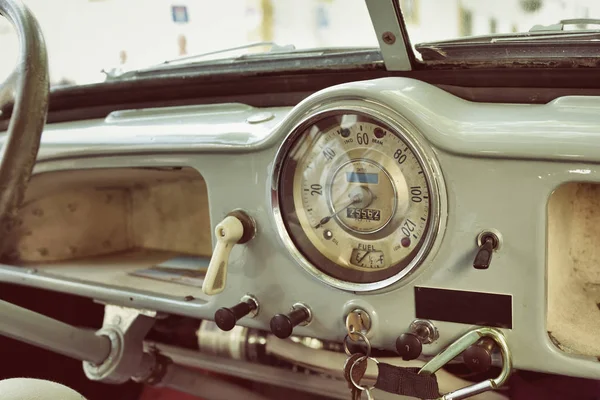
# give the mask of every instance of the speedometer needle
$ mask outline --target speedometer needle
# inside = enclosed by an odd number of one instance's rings
[[[331,215],[326,217],[322,218],[319,222],[313,229],[317,229],[324,225],[332,219],[330,218],[332,218],[352,205],[358,203],[362,201],[360,194],[358,194],[353,197],[352,201]]]
[[[365,203],[360,207],[364,208],[368,207],[376,198],[372,192],[367,188],[362,186],[358,188],[361,190],[353,196],[351,201],[346,205],[342,208],[336,211],[331,215],[325,217],[321,219],[314,229],[317,229],[324,225],[328,222],[334,217],[349,207],[354,204],[361,203]]]

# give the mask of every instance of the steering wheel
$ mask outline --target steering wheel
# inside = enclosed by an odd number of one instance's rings
[[[0,111],[4,105],[12,102],[12,112],[2,148],[0,150],[0,239],[0,255],[2,254],[7,241],[2,239],[7,237],[13,229],[18,209],[23,199],[36,159],[41,137],[47,114],[49,89],[49,78],[47,52],[42,33],[37,21],[28,8],[19,0],[0,0],[0,13],[10,21],[18,34],[19,50],[17,64],[7,80],[0,84]]]

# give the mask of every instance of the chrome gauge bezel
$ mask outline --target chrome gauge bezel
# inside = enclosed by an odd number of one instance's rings
[[[353,105],[349,100],[322,106],[299,121],[288,133],[277,151],[273,168],[271,187],[271,203],[277,230],[284,244],[294,259],[302,268],[322,282],[330,286],[347,291],[358,292],[367,292],[379,290],[398,282],[412,273],[422,264],[434,247],[436,240],[440,235],[441,226],[446,214],[442,206],[445,202],[445,191],[441,174],[435,155],[431,149],[422,145],[423,138],[416,128],[401,115],[386,107],[373,102],[357,101]],[[282,170],[287,156],[299,137],[305,132],[306,128],[323,119],[332,116],[342,114],[358,114],[373,119],[390,128],[410,147],[423,169],[429,189],[430,209],[430,215],[422,245],[409,263],[397,273],[385,279],[368,283],[361,283],[345,281],[329,275],[311,263],[296,246],[289,232],[283,219],[279,192]]]

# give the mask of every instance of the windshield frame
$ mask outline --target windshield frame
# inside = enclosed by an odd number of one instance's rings
[[[417,60],[410,44],[409,38],[400,7],[399,1],[395,0],[365,0],[371,21],[373,25],[385,64],[388,71],[409,71],[414,69]]]
[[[407,57],[413,70],[469,69],[524,68],[600,68],[600,44],[596,42],[574,41],[575,36],[597,35],[600,40],[600,30],[565,30],[549,29],[557,27],[561,24],[544,27],[534,26],[530,32],[523,32],[511,34],[498,34],[474,36],[444,40],[435,42],[419,43],[413,46],[405,21],[400,0],[388,0],[393,6],[397,23],[402,33],[402,41],[406,47]],[[535,37],[553,37],[557,40],[528,40],[521,42],[510,39]],[[419,48],[428,51],[428,57],[418,58],[417,53]],[[395,70],[386,67],[388,60],[391,56],[385,57],[384,45],[380,42],[386,68],[391,71]],[[373,24],[378,32],[377,26],[384,23],[371,15]],[[444,56],[435,56],[435,53],[443,54],[454,50],[454,57]],[[491,39],[484,44],[481,39]],[[365,0],[369,3],[377,0]],[[507,53],[507,49],[513,50]]]

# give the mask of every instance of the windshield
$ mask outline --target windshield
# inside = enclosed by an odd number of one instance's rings
[[[378,47],[378,42],[364,0],[218,0],[62,0],[58,2],[46,0],[23,0],[36,16],[43,30],[48,49],[51,85],[84,84],[104,81],[107,75],[101,71],[142,68],[176,58],[241,46],[257,42],[272,41],[281,46],[294,45],[296,49],[305,49],[335,47]],[[12,28],[4,18],[0,17],[0,45],[2,49],[0,60],[0,82],[6,78],[14,66],[17,52],[17,40]],[[246,49],[242,53],[260,52],[270,49],[266,46]],[[241,55],[238,51],[211,56],[223,58]]]
[[[178,58],[186,58],[184,62],[229,58],[251,53],[291,51],[328,48],[379,48],[378,42],[365,0],[152,0],[60,0],[60,4],[47,0],[24,0],[37,17],[44,32],[49,54],[51,84],[55,86],[101,82],[124,71],[149,67]],[[556,27],[561,20],[577,18],[600,18],[600,2],[595,0],[397,0],[400,6],[410,41],[418,58],[425,61],[443,58],[479,57],[486,59],[492,57],[485,50],[492,43],[487,43],[473,55],[472,48],[462,52],[447,48],[419,46],[424,43],[483,35],[504,35],[530,31],[536,28],[553,29],[563,35],[567,30],[600,29],[600,21],[578,22]],[[0,81],[7,77],[15,63],[17,51],[16,35],[7,21],[0,17],[0,43],[2,50],[0,61]],[[239,47],[259,42],[275,42],[276,46]],[[555,57],[567,57],[563,50],[549,48]],[[218,52],[202,58],[189,57],[212,52]],[[515,48],[512,54],[521,55],[523,48]],[[236,51],[218,51],[237,47]],[[496,52],[494,57],[502,57],[502,52]],[[326,52],[318,57],[329,57]]]
[[[562,26],[557,26],[561,21],[573,19],[583,19],[600,18],[600,2],[595,0],[444,0],[398,0],[411,43],[418,46],[419,43],[430,42],[483,35],[497,35],[529,32],[538,29],[565,31],[588,29],[600,29],[600,21],[580,21]]]

